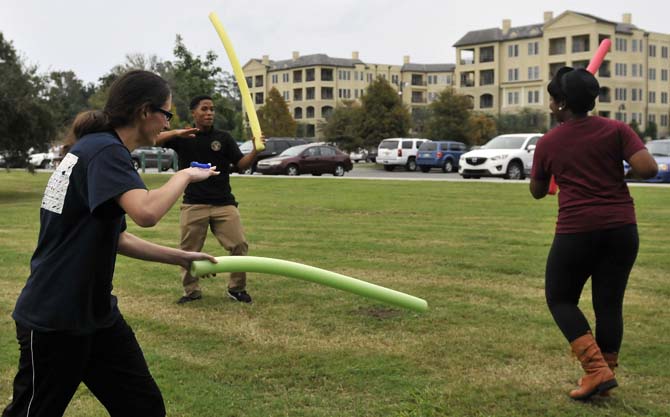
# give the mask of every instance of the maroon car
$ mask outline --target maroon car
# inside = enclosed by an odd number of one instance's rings
[[[291,175],[310,174],[314,175],[329,174],[336,176],[343,176],[345,172],[352,170],[352,164],[349,155],[330,145],[322,143],[315,143],[296,146],[287,149],[278,156],[259,161],[257,165],[257,172],[264,174],[280,174]]]

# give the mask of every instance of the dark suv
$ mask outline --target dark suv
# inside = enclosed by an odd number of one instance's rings
[[[279,155],[281,153],[288,148],[309,143],[309,142],[303,139],[299,139],[287,137],[269,137],[271,138],[266,138],[265,149],[258,154],[252,166],[244,171],[240,171],[240,173],[249,174],[256,172],[258,161]],[[246,155],[252,151],[253,147],[252,141],[245,141],[240,147],[241,152]]]
[[[173,149],[158,147],[139,147],[132,151],[131,155],[135,169],[139,169],[142,168],[142,159],[144,159],[144,168],[160,168],[161,171],[166,171],[169,169],[173,169],[176,156]]]

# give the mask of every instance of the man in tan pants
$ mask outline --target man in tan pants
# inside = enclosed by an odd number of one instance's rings
[[[214,103],[210,96],[197,96],[191,102],[191,110],[195,127],[191,129],[181,129],[163,132],[156,141],[158,145],[175,150],[178,156],[180,170],[190,166],[190,162],[208,163],[217,167],[220,174],[200,183],[189,185],[185,190],[180,219],[181,239],[181,249],[188,250],[202,249],[209,227],[219,243],[232,255],[243,256],[248,253],[248,244],[245,238],[237,203],[230,187],[229,166],[234,165],[243,170],[250,166],[258,153],[255,148],[248,155],[243,155],[234,139],[226,132],[214,129]],[[227,293],[230,298],[240,302],[250,303],[252,299],[246,290],[246,274],[243,272],[231,273]],[[182,270],[182,280],[184,294],[177,302],[181,304],[201,299],[202,291],[199,285],[199,279],[190,275],[187,270]]]

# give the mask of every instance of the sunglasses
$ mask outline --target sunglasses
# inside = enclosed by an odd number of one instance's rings
[[[154,109],[152,109],[156,112],[159,112],[163,114],[166,118],[166,119],[169,123],[170,121],[173,117],[173,113],[158,107],[154,107]]]

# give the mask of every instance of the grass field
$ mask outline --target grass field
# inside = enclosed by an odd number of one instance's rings
[[[227,277],[218,276],[205,282],[202,301],[181,306],[174,304],[181,294],[178,268],[119,257],[114,282],[121,310],[135,331],[166,402],[169,416],[520,416],[670,416],[670,188],[634,188],[642,247],[631,277],[625,303],[626,329],[618,374],[620,386],[610,398],[580,404],[566,397],[581,371],[545,306],[543,287],[544,263],[553,235],[557,201],[553,196],[537,202],[528,195],[527,184],[349,180],[233,177],[232,184],[243,218],[252,255],[284,259],[332,270],[427,299],[430,309],[425,315],[392,308],[341,291],[279,276],[250,274],[248,288],[255,301],[253,305],[237,305],[224,296]],[[0,407],[6,406],[19,355],[10,313],[29,272],[29,261],[37,239],[40,198],[49,175],[18,172],[0,172]],[[157,243],[176,246],[178,235],[178,205],[156,227],[144,230],[130,224],[129,231]],[[104,416],[108,414],[84,386],[79,389],[65,416]],[[145,180],[152,189],[168,179],[166,175],[145,175]],[[215,255],[224,254],[211,235],[204,250]],[[587,285],[581,304],[591,321],[590,289]]]

